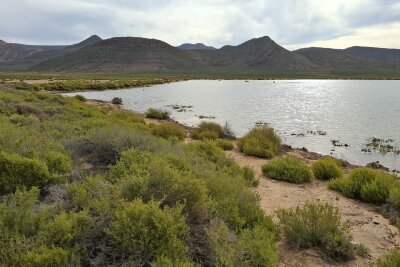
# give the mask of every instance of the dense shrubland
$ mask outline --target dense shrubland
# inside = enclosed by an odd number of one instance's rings
[[[141,116],[130,112],[108,109],[87,105],[77,98],[69,98],[39,92],[11,89],[2,87],[0,94],[0,266],[197,266],[275,266],[277,262],[276,247],[279,232],[270,217],[266,216],[259,206],[259,197],[248,188],[258,183],[253,172],[247,168],[241,168],[226,157],[223,151],[212,142],[200,142],[186,145],[180,142],[181,133],[169,125],[152,127],[145,125]]]
[[[137,87],[145,86],[155,84],[162,84],[168,82],[168,80],[158,79],[151,79],[129,80],[125,79],[121,80],[100,80],[82,79],[77,80],[60,80],[50,81],[47,83],[42,83],[30,84],[22,82],[11,83],[16,89],[25,90],[33,90],[38,91],[42,90],[53,91],[70,91],[99,90],[116,89],[120,88]]]

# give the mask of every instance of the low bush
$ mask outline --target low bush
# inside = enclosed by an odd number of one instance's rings
[[[243,175],[246,182],[249,186],[253,186],[254,187],[258,186],[259,182],[259,180],[256,176],[252,168],[246,166],[246,167],[243,168]]]
[[[348,235],[349,225],[341,223],[341,218],[339,214],[338,209],[329,204],[313,203],[307,203],[302,207],[298,207],[290,209],[282,209],[278,211],[278,216],[283,226],[283,230],[290,245],[296,248],[316,248],[331,259],[340,260],[345,260],[352,259],[357,253],[358,247],[352,244]]]
[[[22,186],[30,187],[35,186],[42,186],[46,184],[51,178],[48,168],[45,162],[38,159],[32,159],[23,157],[17,154],[10,154],[0,150],[0,192],[7,193],[14,192],[17,187]]]
[[[170,118],[170,112],[168,111],[159,110],[159,109],[150,108],[146,111],[145,115],[147,118],[151,118],[161,120],[166,120]]]
[[[75,95],[74,97],[78,100],[84,102],[86,101],[86,98],[84,96],[80,95]]]
[[[157,125],[152,128],[152,134],[167,139],[172,137],[181,140],[183,140],[185,136],[185,132],[182,127],[179,126],[174,123],[165,123],[163,124]]]
[[[399,267],[400,265],[400,251],[398,250],[394,250],[390,252],[377,262],[377,267]]]
[[[262,227],[257,226],[251,229],[246,229],[241,232],[239,236],[239,239],[235,247],[235,264],[232,266],[251,266],[270,267],[277,266],[278,258],[277,259],[276,249],[274,245],[274,236],[266,229]]]
[[[232,141],[227,140],[223,139],[219,139],[215,140],[215,142],[216,146],[226,151],[228,150],[232,150],[234,146],[232,142]]]
[[[343,176],[343,172],[341,168],[338,164],[337,161],[331,158],[323,158],[313,163],[312,168],[314,175],[315,178],[322,180],[330,180],[335,178],[339,178]]]
[[[393,206],[398,209],[400,209],[400,181],[396,181],[392,186],[389,193],[389,203]]]
[[[222,137],[222,138],[227,139],[233,140],[236,139],[236,136],[234,132],[231,128],[227,122],[226,122],[223,128]]]
[[[114,97],[111,102],[113,104],[118,105],[122,105],[123,101],[122,98],[116,97]]]
[[[192,130],[191,135],[193,139],[202,140],[215,140],[222,137],[223,133],[223,128],[218,124],[219,123],[202,121],[198,126]]]
[[[264,175],[271,179],[288,181],[289,182],[298,184],[308,182],[312,180],[312,174],[310,168],[300,160],[295,157],[286,156],[279,158],[275,159],[268,163],[262,166],[262,171]]]
[[[173,209],[167,207],[163,209],[160,208],[160,203],[152,201],[148,203],[144,203],[140,200],[135,200],[128,203],[123,203],[116,211],[108,233],[119,250],[130,255],[133,259],[137,260],[138,266],[141,266],[149,264],[158,258],[163,256],[173,260],[185,259],[187,251],[184,242],[188,232],[184,217],[180,214],[182,210],[178,207]]]
[[[341,192],[345,195],[352,198],[360,199],[366,202],[378,204],[382,204],[385,203],[389,196],[389,192],[393,184],[396,180],[395,176],[385,172],[379,170],[375,170],[363,167],[352,170],[348,176],[334,179],[329,182],[329,186],[330,188]]]
[[[266,126],[258,126],[253,129],[247,134],[239,140],[238,145],[240,151],[248,155],[257,157],[262,158],[271,158],[276,155],[280,147],[281,142],[279,137],[278,137],[273,129]]]
[[[68,148],[76,159],[84,157],[88,162],[99,168],[107,167],[109,165],[114,165],[118,160],[122,152],[130,148],[138,146],[155,145],[151,139],[147,140],[141,131],[131,130],[127,128],[117,126],[113,128],[100,128],[94,133],[82,138],[72,141],[68,144]]]

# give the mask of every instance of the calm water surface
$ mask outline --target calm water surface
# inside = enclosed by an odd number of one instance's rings
[[[237,136],[243,135],[259,121],[269,123],[280,135],[285,143],[297,147],[306,147],[308,150],[344,159],[356,164],[364,164],[377,160],[386,166],[393,169],[400,169],[400,156],[393,153],[382,154],[378,152],[366,153],[360,151],[371,137],[395,140],[389,144],[400,148],[400,81],[366,81],[344,80],[296,80],[274,81],[233,81],[194,80],[141,88],[79,93],[87,98],[105,100],[110,100],[114,97],[122,97],[124,108],[144,112],[150,107],[172,110],[172,118],[186,125],[195,126],[200,122],[199,116],[213,116],[215,121],[223,124],[227,122],[235,132]],[[169,105],[176,105],[194,106],[185,112],[174,111]],[[337,140],[344,145],[348,143],[349,147],[333,147],[331,140]],[[326,136],[308,131],[317,131],[326,132]]]

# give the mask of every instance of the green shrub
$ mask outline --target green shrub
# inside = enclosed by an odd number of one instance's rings
[[[348,235],[349,225],[341,223],[341,219],[339,214],[338,209],[329,204],[313,203],[307,203],[302,207],[298,207],[290,209],[282,209],[278,211],[278,216],[283,226],[283,230],[288,241],[291,245],[297,248],[309,248],[313,247],[318,249],[328,257],[337,260],[346,260],[354,258],[357,252],[357,247],[352,244]]]
[[[112,102],[112,104],[118,105],[122,105],[123,101],[122,98],[116,97],[114,97],[111,102]]]
[[[217,133],[213,131],[205,131],[201,132],[198,136],[198,139],[201,140],[215,140],[219,138],[219,137],[218,133]]]
[[[202,121],[198,126],[192,130],[191,135],[193,139],[202,140],[215,140],[221,137],[222,137],[224,129],[218,124],[213,122],[210,122]]]
[[[272,158],[278,151],[280,147],[281,142],[279,137],[278,137],[273,129],[266,126],[260,126],[254,128],[247,134],[239,140],[238,145],[240,151],[248,155],[263,158]]]
[[[322,180],[328,180],[336,178],[339,178],[343,176],[343,172],[341,168],[338,165],[337,161],[331,158],[323,158],[313,163],[312,168],[314,175],[315,178]]]
[[[64,176],[70,173],[71,169],[71,165],[72,165],[70,157],[68,155],[54,151],[47,151],[45,154],[45,160],[49,170],[49,172],[57,177],[62,176]]]
[[[221,220],[212,220],[206,228],[205,232],[210,248],[210,254],[209,256],[214,266],[234,266],[234,260],[235,252],[234,245],[237,239],[235,233],[231,231],[227,225]]]
[[[170,112],[168,111],[159,110],[159,109],[150,108],[146,111],[145,115],[147,118],[151,118],[161,120],[166,120],[170,118]]]
[[[252,229],[246,229],[241,232],[239,236],[239,239],[235,247],[235,262],[233,266],[251,266],[270,267],[277,266],[278,259],[277,257],[274,239],[274,237],[271,232],[264,228],[259,226],[257,226]]]
[[[152,201],[146,204],[139,200],[135,200],[131,202],[122,204],[116,211],[108,233],[120,251],[127,253],[132,257],[139,260],[139,265],[142,266],[150,263],[162,256],[174,260],[185,259],[187,251],[184,244],[184,240],[188,231],[184,217],[182,217],[180,207],[173,209],[166,207],[163,209],[159,208],[160,203]]]
[[[183,140],[185,136],[185,132],[182,127],[179,126],[174,123],[166,123],[164,124],[157,125],[152,129],[152,133],[157,136],[167,139],[173,137],[180,139],[178,140]]]
[[[271,179],[289,181],[287,182],[297,183],[297,184],[311,181],[312,175],[310,168],[300,160],[294,157],[287,156],[275,159],[268,163],[262,166],[262,171],[264,175]]]
[[[254,187],[258,186],[259,182],[259,180],[256,176],[254,172],[254,170],[247,166],[243,168],[243,175],[246,182],[249,186],[253,186]]]
[[[68,266],[68,259],[69,253],[65,250],[61,248],[57,247],[53,247],[49,248],[44,246],[42,246],[32,251],[29,251],[26,255],[26,265],[24,266],[31,267],[57,267]]]
[[[395,176],[379,170],[375,170],[367,168],[358,168],[351,171],[351,172],[348,176],[334,179],[329,182],[329,186],[330,188],[341,192],[348,197],[360,199],[366,202],[380,204],[384,203],[389,196],[389,191],[393,184],[397,180]]]
[[[396,250],[394,250],[390,252],[377,262],[377,267],[399,267],[400,265],[400,251]]]
[[[195,217],[199,211],[205,209],[207,202],[207,190],[204,181],[197,179],[190,173],[184,170],[180,171],[170,164],[168,160],[151,153],[139,151],[132,149],[123,153],[120,161],[111,170],[109,180],[116,182],[121,182],[123,186],[123,196],[129,200],[140,198],[145,201],[158,200],[164,205],[174,207],[180,204],[184,205],[184,211],[189,213],[189,216]]]
[[[30,187],[35,186],[43,186],[51,179],[49,171],[47,166],[44,162],[37,159],[31,159],[23,157],[17,154],[12,154],[1,151],[0,154],[0,191],[7,193],[14,192],[17,187],[22,186]]]
[[[84,96],[80,95],[75,95],[75,97],[74,95],[75,99],[80,100],[78,101],[85,102],[86,100],[86,98]]]
[[[395,207],[398,208],[400,208],[400,182],[398,181],[393,184],[391,190],[390,188],[389,197],[389,203]]]
[[[226,151],[231,150],[232,150],[234,146],[233,145],[232,141],[227,140],[223,139],[219,139],[215,140],[215,142],[216,146]]]

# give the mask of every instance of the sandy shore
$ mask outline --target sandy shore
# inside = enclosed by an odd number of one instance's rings
[[[276,222],[280,223],[276,217],[276,211],[281,208],[286,208],[295,207],[308,201],[327,202],[332,204],[339,209],[343,221],[349,221],[352,225],[350,231],[353,242],[364,244],[370,251],[370,255],[367,259],[359,257],[352,261],[341,263],[330,262],[324,259],[322,255],[316,250],[312,249],[304,250],[296,250],[288,247],[284,239],[280,241],[278,250],[280,267],[290,267],[301,266],[306,267],[329,266],[363,267],[370,266],[389,250],[396,249],[400,249],[400,238],[399,229],[390,224],[389,220],[385,218],[377,212],[377,206],[366,204],[359,201],[347,198],[336,192],[328,189],[326,182],[315,180],[307,184],[298,185],[280,181],[276,181],[262,175],[261,170],[261,166],[270,160],[261,159],[245,155],[236,149],[225,152],[227,156],[241,166],[247,166],[253,169],[260,179],[260,183],[254,190],[260,197],[260,204],[265,213],[273,217]],[[311,152],[293,148],[283,145],[279,156],[288,155],[294,156],[309,164],[324,156]],[[120,107],[107,102],[101,102],[90,100],[87,103],[115,109],[120,109]],[[180,125],[178,122],[172,120],[162,121],[151,119],[145,119],[145,123],[162,124],[160,123],[171,122]],[[185,130],[187,134],[186,142],[193,142],[189,135],[191,128],[181,125]],[[346,163],[344,169],[346,173],[357,166]]]

